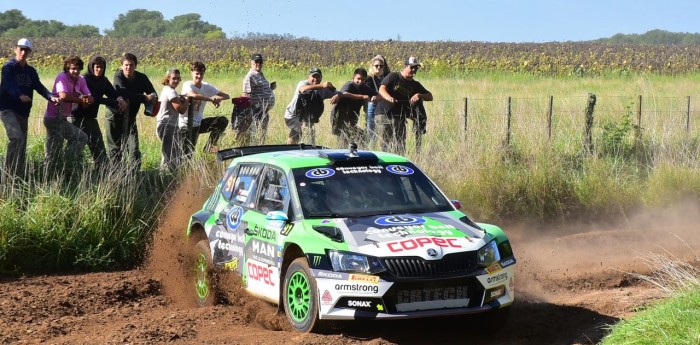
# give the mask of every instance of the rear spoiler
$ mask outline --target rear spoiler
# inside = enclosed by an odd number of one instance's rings
[[[235,158],[248,155],[263,153],[284,151],[303,150],[325,149],[329,149],[328,147],[313,145],[308,145],[301,143],[303,144],[287,145],[270,145],[248,146],[219,150],[216,155],[219,162],[223,162]]]

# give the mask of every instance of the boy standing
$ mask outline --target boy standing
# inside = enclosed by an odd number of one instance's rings
[[[203,81],[206,68],[205,64],[200,61],[195,61],[190,64],[190,69],[192,81],[187,81],[183,84],[181,94],[193,98],[192,106],[193,108],[192,130],[191,143],[184,145],[183,156],[190,156],[193,152],[196,145],[200,133],[210,133],[208,141],[204,148],[204,152],[214,152],[218,151],[217,143],[219,138],[225,130],[228,124],[228,119],[222,116],[210,117],[204,118],[203,113],[207,102],[211,102],[215,107],[219,107],[221,101],[230,99],[230,95],[221,91],[213,85]],[[188,138],[187,117],[180,117],[179,126],[182,138]]]
[[[360,115],[361,108],[374,96],[376,96],[376,92],[368,87],[365,83],[368,73],[364,68],[358,68],[354,70],[353,79],[344,84],[340,91],[344,96],[333,108],[331,112],[331,120],[332,134],[338,136],[338,144],[339,148],[347,148],[350,142],[357,142],[363,139],[363,135],[357,125]]]
[[[14,50],[15,56],[2,66],[0,86],[0,119],[4,126],[9,140],[5,162],[5,168],[9,174],[23,178],[25,172],[28,125],[28,120],[33,100],[33,92],[35,91],[50,102],[58,102],[58,98],[52,96],[51,92],[42,84],[36,71],[32,66],[28,65],[28,58],[32,50],[32,44],[28,39],[23,38],[18,41]]]
[[[131,168],[137,171],[141,168],[141,154],[139,146],[138,132],[136,117],[142,104],[157,100],[157,94],[152,84],[146,75],[136,70],[138,62],[135,54],[127,53],[121,58],[122,68],[116,72],[114,78],[114,87],[119,95],[128,101],[129,106],[126,112],[120,112],[114,109],[108,108],[107,117],[107,141],[110,161],[114,164],[118,164],[122,162],[125,148],[130,157]]]

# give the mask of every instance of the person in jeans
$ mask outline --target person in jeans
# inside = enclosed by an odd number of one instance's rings
[[[214,152],[218,151],[218,140],[225,130],[228,125],[228,119],[223,116],[208,117],[204,119],[204,109],[208,101],[218,108],[223,100],[230,99],[230,95],[221,91],[213,85],[203,80],[206,69],[205,64],[200,61],[195,61],[190,64],[190,69],[192,80],[184,83],[182,87],[182,94],[192,98],[193,100],[191,105],[193,114],[191,142],[186,140],[186,143],[183,148],[183,155],[187,156],[191,156],[196,145],[200,133],[210,133],[208,140],[204,148],[204,152]],[[179,124],[181,137],[184,139],[190,134],[187,127],[188,116],[180,117]]]
[[[180,164],[182,157],[182,146],[178,124],[181,118],[186,113],[189,106],[187,98],[178,94],[176,89],[181,80],[180,71],[174,68],[170,68],[162,81],[163,89],[159,98],[160,108],[157,117],[157,135],[162,144],[161,155],[162,153],[161,165],[161,169],[166,170],[175,170]]]
[[[376,96],[371,98],[367,105],[366,111],[367,117],[366,133],[369,144],[373,142],[376,136],[375,131],[375,113],[376,107],[381,98],[379,94],[379,88],[384,77],[390,73],[390,69],[384,56],[380,55],[376,55],[370,62],[370,66],[367,79],[366,80],[366,85],[372,90],[373,90]]]
[[[86,82],[80,75],[84,65],[83,61],[78,56],[69,56],[64,60],[63,71],[56,77],[53,87],[52,93],[59,96],[59,103],[48,102],[44,118],[44,123],[47,132],[46,139],[45,167],[48,173],[53,173],[61,159],[64,144],[64,140],[67,142],[63,164],[68,163],[79,163],[81,152],[88,140],[87,135],[81,130],[67,121],[68,116],[72,113],[72,108],[91,105],[94,101]]]
[[[26,154],[28,127],[28,120],[33,101],[33,92],[36,92],[50,102],[58,102],[58,97],[54,97],[51,93],[41,82],[36,70],[28,64],[28,59],[32,51],[32,43],[27,38],[23,38],[18,41],[14,50],[15,56],[2,66],[0,85],[0,119],[4,125],[7,136],[9,140],[5,160],[5,169],[8,174],[24,178],[26,162]]]
[[[115,73],[113,84],[119,96],[123,97],[129,104],[127,111],[123,112],[107,107],[107,141],[109,158],[112,164],[121,164],[125,153],[129,154],[131,168],[137,171],[141,168],[141,154],[139,146],[138,131],[136,117],[142,104],[157,100],[157,94],[152,84],[146,75],[136,70],[138,62],[135,54],[127,53],[121,57],[122,68]]]
[[[93,158],[95,170],[105,172],[107,166],[109,161],[104,142],[102,133],[97,118],[100,104],[104,104],[108,107],[115,109],[121,113],[126,111],[128,105],[123,97],[119,96],[110,81],[105,77],[106,61],[102,56],[93,56],[88,63],[87,72],[82,75],[85,80],[88,88],[95,101],[95,102],[85,107],[75,107],[69,120],[74,125],[83,131],[88,137],[88,146],[91,152]]]
[[[402,155],[405,151],[406,131],[406,122],[407,118],[420,119],[418,112],[423,111],[422,102],[433,100],[433,94],[414,78],[417,72],[421,66],[417,59],[413,56],[405,60],[404,68],[399,72],[392,72],[384,78],[379,89],[379,93],[382,98],[377,108],[375,118],[377,133],[382,137],[381,147],[383,151],[391,151]]]

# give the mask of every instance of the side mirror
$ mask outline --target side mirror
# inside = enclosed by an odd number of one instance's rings
[[[271,211],[266,214],[265,219],[268,220],[277,220],[286,222],[288,219],[287,215],[283,212],[279,211]]]
[[[460,210],[462,207],[461,202],[458,200],[452,200],[450,201],[453,206],[458,210]]]

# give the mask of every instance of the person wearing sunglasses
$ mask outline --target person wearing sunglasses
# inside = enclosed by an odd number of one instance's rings
[[[375,94],[368,103],[366,108],[367,120],[366,130],[367,134],[367,139],[370,145],[375,140],[375,122],[374,120],[376,107],[381,98],[378,94],[381,83],[385,76],[391,72],[384,56],[380,55],[376,55],[370,62],[370,66],[367,79],[366,84]]]
[[[416,57],[412,56],[405,60],[404,67],[400,72],[392,72],[384,78],[379,89],[379,93],[382,99],[379,103],[376,111],[375,120],[377,133],[381,138],[381,147],[383,151],[389,151],[403,154],[405,150],[406,132],[406,120],[411,118],[414,122],[414,129],[417,135],[417,145],[421,145],[418,133],[423,134],[424,124],[422,129],[419,122],[425,123],[425,114],[423,101],[433,101],[433,95],[419,82],[415,80],[415,76],[421,65]]]

